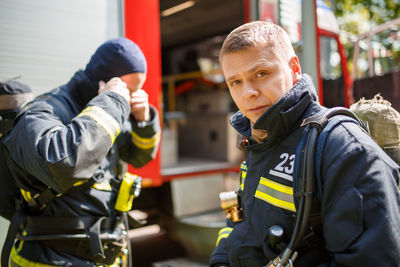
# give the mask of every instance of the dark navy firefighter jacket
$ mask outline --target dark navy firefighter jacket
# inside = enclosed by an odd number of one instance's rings
[[[372,139],[353,121],[344,119],[329,134],[324,145],[320,167],[321,181],[317,194],[320,202],[322,224],[320,234],[322,242],[318,242],[316,246],[307,246],[304,242],[299,245],[299,256],[295,262],[294,266],[400,266],[400,199],[397,187],[400,167],[386,155]],[[296,149],[302,137],[304,128],[300,127],[302,120],[323,110],[316,99],[315,92],[310,76],[303,75],[302,79],[255,122],[254,128],[267,130],[268,136],[262,143],[251,142],[246,148],[248,153],[244,170],[245,178],[239,193],[243,210],[243,220],[234,224],[228,220],[228,227],[221,230],[217,246],[211,256],[210,265],[240,266],[244,267],[263,266],[275,258],[278,254],[267,246],[268,230],[273,225],[280,225],[284,231],[284,240],[288,245],[293,231],[296,217],[296,209],[293,193],[293,179],[296,179],[295,173]],[[231,124],[241,135],[251,138],[250,121],[239,112],[231,118]]]
[[[160,129],[158,115],[155,109],[151,107],[151,120],[147,122],[136,122],[130,114],[129,103],[121,96],[114,92],[106,92],[99,95],[83,71],[78,71],[67,84],[39,97],[29,104],[4,142],[10,157],[10,170],[18,183],[26,200],[49,187],[54,191],[63,195],[50,201],[40,213],[41,217],[117,217],[114,208],[117,192],[116,183],[118,160],[121,159],[137,167],[143,166],[153,158],[156,152],[160,135]],[[62,266],[95,266],[91,262],[59,252],[36,241],[16,242],[11,255],[12,261],[26,267],[33,262]],[[74,190],[90,180],[94,178],[94,185]],[[57,93],[58,97],[50,96]]]

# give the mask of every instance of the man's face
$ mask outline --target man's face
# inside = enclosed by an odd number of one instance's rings
[[[138,72],[139,73],[132,73],[121,76],[120,79],[127,84],[127,87],[129,90],[131,94],[139,89],[141,89],[146,79],[146,75],[147,74]]]
[[[299,76],[301,72],[299,63],[297,57],[293,57],[289,63],[283,56],[279,58],[273,53],[265,48],[255,47],[232,53],[224,54],[221,60],[221,64],[224,75],[232,97],[241,112],[250,120],[252,124],[282,96],[299,80]]]

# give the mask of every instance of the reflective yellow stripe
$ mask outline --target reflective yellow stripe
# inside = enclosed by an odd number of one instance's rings
[[[25,200],[25,201],[29,202],[32,198],[31,193],[28,191],[26,191],[22,189],[20,189],[22,195]]]
[[[241,181],[240,188],[243,192],[244,188],[244,183],[247,173],[247,171],[241,171]]]
[[[274,189],[280,192],[292,195],[293,197],[293,188],[288,186],[283,185],[265,178],[263,177],[261,177],[260,182],[260,184],[262,184],[266,186]]]
[[[154,136],[149,138],[141,137],[134,132],[132,130],[131,134],[132,142],[138,147],[142,149],[150,149],[154,147],[155,145],[159,143],[160,138],[160,134],[159,132],[154,135]]]
[[[228,237],[230,233],[226,233],[228,234],[223,234],[218,236],[218,238],[216,242],[216,246],[218,246],[221,239],[226,238]]]
[[[247,169],[247,165],[246,161],[243,161],[241,164],[240,169],[246,171]]]
[[[50,265],[31,261],[26,259],[18,254],[18,253],[14,246],[11,251],[10,258],[10,267],[58,267],[55,265]],[[122,257],[117,257],[117,258],[113,264],[109,265],[106,266],[108,267],[118,267],[122,266],[122,263],[126,261],[126,259],[125,255],[120,256]],[[105,265],[100,265],[97,267],[101,267]],[[22,245],[22,240],[20,245]]]
[[[258,186],[256,191],[255,196],[256,197],[269,203],[275,206],[295,212],[295,209],[293,197],[293,188],[288,186],[283,185],[270,180],[263,177],[261,177],[260,182]]]
[[[117,267],[126,266],[122,264],[126,261],[126,259],[125,254],[124,254],[121,256],[116,258],[115,262],[113,264],[109,265],[106,266],[108,267]],[[99,265],[101,266],[97,266],[100,267],[105,266],[103,265]]]
[[[120,128],[118,122],[110,115],[101,108],[97,106],[89,106],[89,107],[82,111],[78,116],[87,116],[89,117],[98,123],[107,133],[110,137],[111,141],[113,144],[120,131]]]
[[[80,181],[75,183],[74,182],[73,186],[76,187],[81,185],[87,182],[88,181]]]
[[[24,243],[24,241],[20,241],[20,242],[17,249],[16,250],[17,252],[21,251],[22,247]],[[23,230],[22,234],[23,236],[27,236],[27,234],[26,230]]]
[[[108,180],[104,180],[104,181],[97,183],[93,184],[93,186],[92,187],[98,190],[105,191],[111,191],[112,189],[110,184]]]
[[[10,264],[11,267],[15,266],[28,267],[56,267],[56,265],[51,265],[35,262],[28,260],[19,255],[18,254],[14,246],[11,251],[10,258],[11,261]]]
[[[216,242],[216,246],[218,246],[218,245],[221,240],[221,239],[226,238],[228,237],[231,232],[232,232],[233,228],[229,227],[224,227],[226,228],[222,228],[218,233],[218,237]]]
[[[241,163],[240,170],[240,179],[241,185],[240,183],[240,188],[243,192],[244,188],[244,183],[247,173],[247,165],[246,161],[244,161]]]
[[[233,228],[231,227],[225,227],[221,229],[220,230],[218,233],[218,235],[220,235],[226,232],[230,232],[228,233],[232,232]]]

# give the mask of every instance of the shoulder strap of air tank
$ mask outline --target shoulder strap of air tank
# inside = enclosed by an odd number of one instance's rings
[[[361,124],[363,123],[348,109],[338,107],[338,108],[327,109],[323,108],[318,114],[309,117],[304,120],[301,125],[304,129],[303,136],[296,150],[296,162],[293,186],[296,210],[296,220],[291,239],[289,243],[282,253],[267,266],[281,266],[292,265],[298,254],[297,250],[302,251],[312,249],[323,241],[321,237],[321,228],[322,224],[321,219],[320,199],[316,198],[316,191],[320,191],[316,187],[321,185],[320,177],[315,174],[320,172],[321,164],[321,159],[317,162],[317,158],[321,158],[322,154],[316,154],[318,146],[324,145],[320,143],[320,138],[327,138],[329,130],[339,123],[331,123],[333,117],[339,115],[346,115],[337,121],[342,122],[348,120]],[[323,148],[319,148],[318,152],[322,153]],[[299,245],[302,243],[306,246]],[[305,232],[308,235],[304,236]]]
[[[325,116],[327,121],[326,125],[321,129],[318,139],[316,147],[315,158],[315,174],[317,190],[316,191],[316,196],[319,202],[323,201],[322,200],[322,182],[321,184],[322,167],[323,151],[328,138],[330,133],[339,125],[345,122],[350,122],[358,124],[362,128],[369,133],[368,127],[366,123],[361,120],[352,112],[350,110],[343,107],[334,107],[336,108],[329,109],[325,112]]]
[[[311,127],[316,127],[318,131],[315,150],[314,165],[314,169],[315,189],[315,193],[309,220],[309,224],[313,230],[314,233],[310,236],[303,237],[310,242],[315,242],[315,236],[320,234],[322,224],[320,204],[322,200],[322,189],[321,170],[322,156],[324,147],[330,132],[339,125],[344,122],[352,122],[358,124],[364,128],[365,126],[364,122],[358,119],[354,113],[347,109],[342,107],[337,107],[328,109],[321,112],[316,115],[306,118],[303,122],[301,126],[309,125]],[[307,148],[303,149],[307,151]]]

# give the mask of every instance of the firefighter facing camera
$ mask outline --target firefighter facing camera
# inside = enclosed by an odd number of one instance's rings
[[[294,51],[287,33],[280,26],[264,21],[255,21],[240,26],[231,32],[223,42],[219,57],[220,65],[231,95],[239,110],[231,119],[232,126],[245,138],[246,161],[242,163],[240,177],[240,188],[236,194],[222,195],[222,208],[241,207],[242,219],[238,221],[230,215],[226,227],[220,230],[217,240],[217,245],[210,258],[209,266],[266,266],[270,267],[307,266],[400,266],[400,195],[397,187],[400,175],[400,168],[379,146],[363,128],[364,124],[349,109],[339,108],[328,109],[320,105],[311,77],[301,72],[300,62]]]
[[[149,104],[147,92],[142,88],[146,78],[147,66],[146,59],[140,48],[131,40],[124,38],[117,38],[104,42],[92,56],[85,69],[77,71],[68,83],[36,98],[28,104],[18,116],[15,124],[3,139],[4,152],[8,170],[17,189],[14,199],[8,199],[13,207],[10,229],[2,251],[2,266],[77,266],[82,267],[105,266],[124,266],[131,265],[129,251],[130,241],[127,234],[128,229],[127,212],[131,210],[134,199],[139,195],[141,187],[141,178],[136,175],[119,173],[120,160],[129,163],[136,168],[142,167],[154,158],[159,144],[160,128],[157,110]]]

